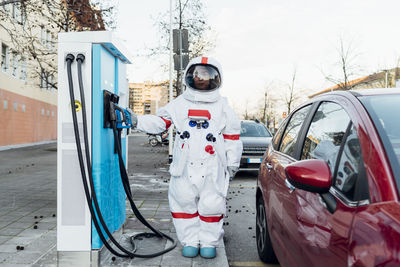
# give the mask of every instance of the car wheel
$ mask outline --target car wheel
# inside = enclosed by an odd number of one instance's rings
[[[152,147],[153,147],[157,146],[158,142],[156,138],[153,138],[149,139],[149,142]]]
[[[257,199],[256,222],[256,234],[257,248],[259,257],[263,262],[268,263],[279,263],[274,252],[271,242],[268,230],[264,201],[262,195]]]

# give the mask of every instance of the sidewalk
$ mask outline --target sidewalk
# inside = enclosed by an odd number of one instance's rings
[[[56,228],[56,143],[50,144],[0,151],[0,265],[7,266],[31,266],[47,254],[53,258],[51,262],[54,267],[56,264]],[[24,250],[16,250],[21,247]]]
[[[140,211],[149,222],[156,228],[176,239],[175,230],[173,226],[168,203],[168,187],[170,176],[168,170],[168,146],[151,148],[147,143],[147,137],[136,133],[134,137],[129,139],[129,153],[128,158],[131,187],[134,196],[134,200]],[[111,254],[107,251],[101,255],[101,266],[144,266],[172,266],[176,267],[197,266],[228,266],[224,245],[217,249],[217,258],[210,260],[203,259],[199,256],[193,259],[181,257],[181,251],[182,247],[179,243],[176,249],[160,257],[149,259],[136,258],[131,260],[118,258],[113,262]],[[127,212],[128,219],[125,226],[122,239],[128,248],[131,246],[128,240],[130,236],[140,232],[149,232],[149,230],[138,221],[133,215],[127,202]],[[153,253],[170,246],[170,242],[153,240],[137,241],[138,253]]]
[[[4,151],[0,151],[0,266],[57,266],[56,233],[56,217],[56,157],[55,144],[48,144],[32,147],[28,147]],[[159,147],[151,148],[147,143],[147,135],[136,134],[129,139],[129,154],[128,158],[129,174],[134,200],[139,209],[146,219],[156,228],[176,238],[168,205],[167,196],[169,178],[168,167],[168,147]],[[207,260],[199,256],[193,259],[181,257],[181,247],[178,243],[178,247],[165,255],[149,259],[136,258],[132,259],[120,258],[114,258],[105,248],[100,254],[100,266],[228,266],[224,245],[217,249],[217,259]],[[127,202],[127,220],[120,239],[126,248],[131,248],[129,241],[130,236],[140,232],[148,231],[133,215]],[[155,239],[137,241],[138,253],[153,253],[170,245],[164,240],[160,242]],[[17,246],[23,246],[25,250],[17,250]],[[37,229],[33,229],[36,224]]]

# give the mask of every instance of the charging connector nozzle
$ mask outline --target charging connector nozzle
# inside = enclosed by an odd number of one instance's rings
[[[64,60],[69,61],[74,61],[75,60],[75,56],[72,54],[67,54],[66,59]]]

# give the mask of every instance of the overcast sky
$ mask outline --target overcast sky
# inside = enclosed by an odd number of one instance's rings
[[[297,76],[296,87],[307,90],[310,94],[334,85],[325,80],[323,72],[337,76],[340,70],[335,64],[338,60],[337,50],[340,35],[347,43],[352,42],[354,50],[358,55],[355,63],[360,66],[359,77],[384,69],[395,67],[400,53],[400,33],[399,28],[400,0],[232,0],[204,0],[208,22],[217,38],[216,47],[209,55],[214,57],[222,63],[224,77],[224,86],[221,93],[228,97],[231,103],[242,112],[247,99],[251,110],[262,95],[263,88],[272,81],[281,86],[290,82],[294,67],[297,67]],[[159,13],[169,10],[169,0],[120,0],[119,6],[117,31],[120,38],[124,40],[133,57],[133,63],[129,70],[129,82],[141,82],[145,80],[160,81],[168,78],[168,73],[162,72],[159,61],[137,56],[144,53],[146,47],[154,47],[159,41],[155,19]]]

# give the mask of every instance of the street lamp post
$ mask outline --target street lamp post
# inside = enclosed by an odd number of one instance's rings
[[[172,10],[173,5],[172,4],[172,0],[170,0],[170,28],[169,30],[170,36],[169,51],[170,49],[169,68],[169,101],[170,103],[173,99],[173,92],[172,75],[173,47],[173,41],[172,22]],[[172,156],[173,140],[173,127],[169,127],[169,161],[171,164],[172,160]]]

